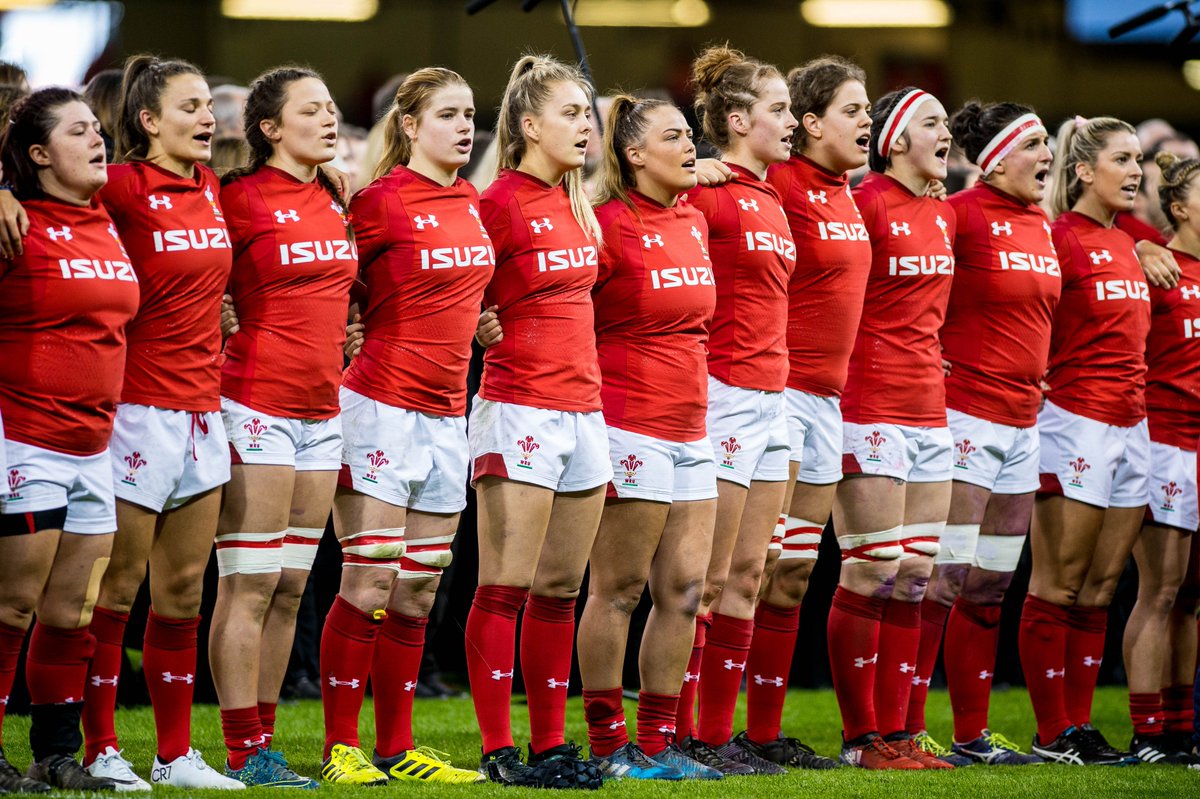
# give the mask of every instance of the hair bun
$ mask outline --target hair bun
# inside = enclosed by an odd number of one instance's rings
[[[1155,155],[1154,160],[1157,165],[1165,175],[1182,163],[1183,159],[1171,151],[1161,150]]]
[[[733,48],[726,44],[709,47],[700,54],[693,64],[693,74],[696,85],[703,90],[708,90],[717,85],[725,73],[732,67],[746,60],[746,55],[741,51]]]

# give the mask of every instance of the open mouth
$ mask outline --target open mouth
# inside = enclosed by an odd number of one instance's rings
[[[870,140],[869,131],[859,136],[856,140],[856,144],[859,148],[861,150],[865,152],[869,150],[869,144]]]
[[[106,161],[104,152],[102,151],[96,155],[89,159],[89,164],[93,165],[104,166]]]
[[[588,144],[588,138],[585,137],[581,140],[575,143],[574,147],[581,152],[585,152]]]
[[[461,153],[469,153],[472,148],[473,143],[472,138],[466,137],[456,141],[455,148]]]
[[[332,132],[323,136],[322,139],[325,143],[331,146],[336,144],[337,140],[337,136],[336,132]]]
[[[943,146],[945,147],[940,147],[935,150],[935,157],[939,160],[944,161],[947,159],[949,151],[949,146]]]
[[[1034,176],[1035,180],[1040,186],[1044,186],[1049,174],[1049,169],[1039,169]]]
[[[213,137],[211,132],[203,132],[194,136],[193,140],[204,146],[209,146]]]
[[[682,167],[686,170],[690,172],[695,172],[696,160],[695,158],[689,158],[682,163]]]

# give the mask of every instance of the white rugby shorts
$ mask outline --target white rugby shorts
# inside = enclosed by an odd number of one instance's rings
[[[1130,427],[1114,426],[1072,413],[1047,401],[1039,415],[1041,492],[1060,495],[1098,507],[1136,507],[1149,504],[1149,496],[1150,445],[1146,419]]]
[[[1149,511],[1156,523],[1173,527],[1189,532],[1195,532],[1200,526],[1200,511],[1197,492],[1197,452],[1166,444],[1150,441],[1149,495],[1150,499]]]
[[[976,485],[998,494],[1023,494],[1036,491],[1039,486],[1039,432],[1037,427],[1021,428],[981,419],[953,409],[947,409],[948,428],[953,436],[952,473],[953,480]]]
[[[543,409],[509,403],[491,401],[476,397],[468,420],[468,437],[473,465],[472,481],[484,476],[494,476],[541,486],[562,493],[584,491],[608,484],[614,477],[609,455],[607,429],[601,412],[572,412]]]
[[[340,483],[362,493],[393,505],[431,513],[449,514],[461,512],[466,506],[466,489],[469,476],[469,460],[465,418],[440,416],[388,405],[342,387],[339,392],[344,440]]]
[[[110,448],[114,487],[118,498],[159,513],[183,505],[188,499],[225,484],[230,478],[230,455],[225,427],[219,412],[196,413],[136,404],[122,403],[117,405]]]
[[[662,502],[703,500],[717,498],[716,469],[711,442],[707,437],[691,442],[673,442],[609,426],[607,430],[612,464],[612,478],[608,494],[621,499],[638,499]]]
[[[839,398],[822,396],[789,388],[784,391],[791,461],[801,464],[797,480],[810,485],[824,485],[839,482],[842,477],[843,460],[842,456],[843,424]]]
[[[789,478],[788,462],[790,449],[784,396],[783,392],[769,392],[735,387],[709,376],[706,426],[715,456],[717,478],[748,487],[753,480],[773,482],[785,481]]]
[[[67,507],[67,514],[63,529],[67,533],[90,535],[115,533],[116,528],[115,498],[109,450],[86,456],[66,454],[28,444],[5,440],[9,494],[0,494],[0,514],[21,514]]]
[[[297,471],[340,471],[342,452],[342,433],[340,415],[327,419],[301,419],[272,416],[252,409],[226,397],[221,397],[222,413],[234,464],[292,466]]]
[[[860,424],[846,422],[844,426],[843,451],[845,456],[843,466],[845,472],[891,477],[914,483],[927,483],[949,481],[952,476],[952,452],[954,441],[949,428],[901,425],[897,424]]]

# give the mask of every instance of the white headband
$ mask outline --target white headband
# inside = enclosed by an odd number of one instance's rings
[[[1039,117],[1035,114],[1031,113],[1020,116],[995,135],[981,151],[976,161],[985,176],[990,174],[1001,161],[1024,139],[1031,135],[1048,133]]]
[[[881,129],[878,141],[878,153],[886,159],[894,143],[904,131],[914,116],[917,108],[928,99],[933,99],[932,95],[920,89],[914,89],[902,97],[893,107]]]

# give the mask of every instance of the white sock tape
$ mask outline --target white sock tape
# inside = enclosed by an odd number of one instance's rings
[[[849,564],[896,560],[903,555],[903,547],[899,544],[902,528],[901,524],[886,530],[862,534],[838,535],[838,544],[842,551],[842,560],[844,564]]]
[[[940,550],[935,559],[935,564],[961,564],[972,565],[975,561],[975,554],[979,536],[980,524],[947,524],[942,533],[940,541]]]
[[[282,544],[287,531],[283,530],[278,532],[258,533],[230,533],[216,536],[215,543],[219,576],[226,576],[237,573],[244,574],[261,574],[278,573],[281,569]]]
[[[974,565],[980,568],[998,572],[1012,572],[1016,570],[1024,546],[1026,535],[979,535],[974,560]]]

